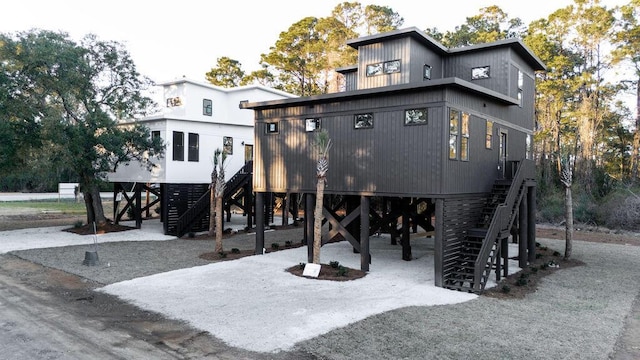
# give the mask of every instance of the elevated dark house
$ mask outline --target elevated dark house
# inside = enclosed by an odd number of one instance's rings
[[[333,144],[325,194],[339,197],[346,210],[339,216],[334,201],[326,201],[325,216],[332,230],[324,236],[323,243],[339,233],[361,254],[363,271],[375,263],[368,251],[369,235],[376,231],[398,232],[401,239],[403,260],[411,260],[410,228],[418,225],[435,233],[435,285],[481,293],[493,268],[497,274],[506,273],[507,239],[510,235],[519,242],[521,264],[532,260],[535,240],[535,173],[531,157],[534,120],[535,72],[546,69],[544,65],[518,38],[450,50],[415,27],[350,40],[348,45],[358,50],[358,65],[336,70],[345,77],[345,91],[323,95],[241,104],[241,108],[255,110],[255,147],[253,187],[257,209],[263,205],[263,193],[305,194],[305,217],[307,241],[311,242],[313,207],[316,188],[315,166],[317,157],[312,145],[316,130],[327,129]],[[262,250],[264,221],[256,219],[258,233],[256,251]],[[396,229],[394,220],[402,216],[401,230]]]

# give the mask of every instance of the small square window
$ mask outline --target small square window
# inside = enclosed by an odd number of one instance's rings
[[[394,60],[390,61],[384,62],[384,73],[388,74],[393,73],[400,72],[400,68],[401,64],[400,65],[400,60]]]
[[[208,116],[212,116],[212,100],[208,99],[203,99],[203,115]]]
[[[483,67],[478,67],[472,68],[472,80],[483,79],[490,78],[490,66],[481,66]]]
[[[427,112],[427,108],[421,108],[419,109],[411,109],[405,110],[405,125],[418,125],[427,124],[428,119]]]
[[[318,131],[321,127],[321,119],[319,118],[309,118],[305,119],[305,130],[308,132]]]
[[[354,115],[354,128],[357,129],[366,129],[373,128],[373,114],[369,113],[365,113],[367,114],[358,114]]]
[[[270,123],[266,123],[265,126],[265,133],[269,134],[270,133],[278,133],[279,131],[279,125],[277,122],[274,122]]]
[[[166,101],[166,106],[169,107],[177,107],[182,105],[182,101],[180,97],[173,97],[171,98],[167,98]]]
[[[430,80],[431,78],[431,73],[432,67],[429,65],[425,64],[423,67],[423,79],[426,80]]]
[[[223,139],[223,151],[228,155],[232,155],[233,153],[233,137],[224,136]]]
[[[378,63],[374,64],[370,64],[366,66],[366,75],[367,77],[374,76],[382,74],[383,70],[383,64],[381,63]]]

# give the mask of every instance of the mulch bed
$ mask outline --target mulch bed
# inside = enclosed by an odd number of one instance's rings
[[[342,268],[347,271],[340,275],[338,267],[334,267],[329,264],[321,264],[321,269],[319,273],[318,277],[309,277],[303,275],[304,268],[304,264],[299,264],[286,269],[286,271],[294,275],[311,279],[323,280],[340,281],[347,281],[359,279],[364,277],[367,273],[361,270],[345,267]]]
[[[102,234],[114,232],[118,232],[131,230],[135,230],[135,227],[121,225],[108,222],[104,224],[97,225],[95,230],[95,234]],[[80,235],[94,235],[94,228],[93,224],[88,224],[83,226],[67,228],[62,230],[67,232],[74,233]]]

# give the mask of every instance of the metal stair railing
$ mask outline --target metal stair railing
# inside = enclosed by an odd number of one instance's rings
[[[474,265],[474,281],[473,290],[480,293],[486,285],[486,281],[483,281],[485,272],[487,271],[487,266],[491,270],[491,266],[487,265],[492,251],[495,247],[498,240],[499,235],[503,230],[508,229],[513,222],[516,212],[514,208],[516,201],[520,201],[524,193],[521,188],[525,185],[525,179],[531,178],[534,173],[534,163],[530,160],[522,160],[519,165],[504,203],[498,205],[492,219],[482,244],[482,246]],[[491,261],[495,261],[495,256],[493,256]]]
[[[187,233],[194,222],[202,218],[204,212],[210,209],[210,199],[211,189],[208,189],[183,215],[178,218],[176,226],[176,236],[180,238]]]
[[[253,161],[249,161],[226,183],[224,195],[224,200],[228,199],[234,195],[242,186],[244,186],[248,178],[248,177],[252,176]]]

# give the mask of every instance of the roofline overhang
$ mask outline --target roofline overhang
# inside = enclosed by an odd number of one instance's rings
[[[443,88],[457,88],[474,93],[482,97],[496,101],[505,105],[519,105],[520,103],[517,98],[510,97],[474,84],[468,81],[454,77],[437,79],[417,84],[405,84],[358,90],[351,91],[317,95],[288,99],[273,100],[261,102],[241,102],[239,106],[242,109],[247,109],[260,110],[296,106],[301,106],[334,102],[347,99],[348,100],[406,92],[411,92]]]

